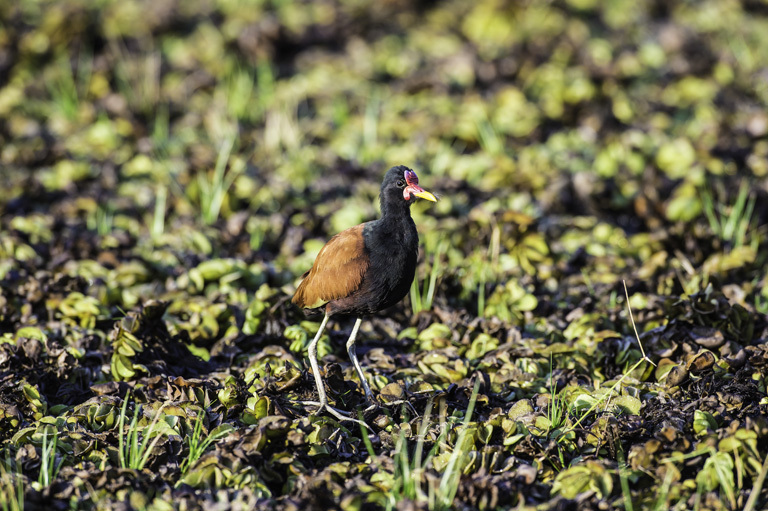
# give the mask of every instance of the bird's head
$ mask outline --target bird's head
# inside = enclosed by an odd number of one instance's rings
[[[425,190],[419,186],[419,180],[417,174],[412,170],[404,166],[395,166],[390,169],[385,176],[381,189],[381,193],[382,201],[386,200],[392,202],[403,201],[405,204],[409,205],[415,202],[418,197],[424,199],[434,202],[438,201],[435,195]]]

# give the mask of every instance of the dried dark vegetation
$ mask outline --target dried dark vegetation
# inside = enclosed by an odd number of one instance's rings
[[[0,509],[507,509],[766,509],[768,326],[767,236],[768,110],[762,49],[768,47],[765,12],[756,4],[566,0],[547,3],[493,2],[375,2],[369,7],[343,2],[194,4],[60,1],[42,6],[25,0],[0,4],[0,357]],[[364,323],[357,352],[382,407],[366,416],[370,435],[298,403],[318,399],[306,366],[306,348],[319,326],[289,302],[301,275],[331,235],[376,217],[376,195],[385,169],[400,162],[409,164],[442,200],[430,208],[412,207],[422,244],[417,282],[408,299]],[[331,404],[344,411],[367,406],[344,347],[353,319],[341,319],[320,339],[318,351]],[[628,313],[622,280],[627,286],[641,348]]]

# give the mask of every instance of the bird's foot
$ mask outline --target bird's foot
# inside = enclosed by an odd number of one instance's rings
[[[379,408],[384,407],[390,409],[400,406],[406,405],[410,410],[416,418],[421,416],[412,404],[406,399],[398,399],[400,400],[391,401],[387,402],[382,405],[376,404],[369,408],[365,411],[371,410],[375,408]]]
[[[366,404],[368,405],[363,411],[364,415],[365,414],[378,409],[382,407],[381,406],[377,399],[376,399],[372,393],[366,392]]]
[[[332,407],[326,403],[314,401],[302,401],[301,404],[306,405],[312,405],[318,407],[314,414],[315,415],[319,415],[325,410],[341,422],[347,421],[348,422],[354,422],[372,431],[372,429],[368,424],[361,420],[352,417],[352,413]]]

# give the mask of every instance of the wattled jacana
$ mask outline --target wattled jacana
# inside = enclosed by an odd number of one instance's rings
[[[317,344],[330,317],[337,314],[350,314],[358,316],[346,345],[351,360],[364,389],[367,400],[376,403],[356,355],[355,340],[362,320],[361,316],[382,310],[400,301],[408,292],[414,278],[418,252],[418,234],[410,212],[410,207],[418,197],[435,202],[436,197],[419,186],[416,172],[404,166],[395,166],[386,173],[380,191],[381,218],[345,230],[333,236],[320,251],[312,267],[298,287],[292,301],[300,307],[312,309],[324,307],[324,317],[317,333],[307,349],[319,397],[318,414],[325,409],[341,420],[351,420],[341,411],[329,406],[317,362]]]

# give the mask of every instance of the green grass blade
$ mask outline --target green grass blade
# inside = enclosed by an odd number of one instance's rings
[[[764,484],[766,476],[768,473],[768,455],[766,455],[760,472],[754,482],[750,493],[744,507],[744,511],[754,511],[756,505]]]
[[[128,399],[130,395],[130,391],[128,391],[122,404],[118,422],[118,457],[121,468],[128,468],[127,465],[124,434],[125,418]]]
[[[479,378],[475,383],[465,415],[462,425],[462,430],[456,441],[455,446],[440,482],[437,493],[438,505],[438,509],[451,509],[457,491],[461,473],[461,464],[467,453],[462,451],[467,432],[467,429],[472,416],[477,399],[480,383]]]
[[[157,238],[162,235],[165,229],[165,212],[167,197],[167,187],[164,185],[158,185],[156,192],[156,197],[152,225],[152,234],[153,238]]]
[[[430,424],[430,417],[434,399],[430,398],[425,408],[419,431],[416,449],[414,455],[414,465],[418,467],[422,467],[422,458],[425,436]]]
[[[419,292],[417,279],[414,280],[411,285],[410,292],[411,308],[414,315],[418,314],[422,309],[421,299],[421,295]]]
[[[708,188],[701,189],[701,197],[702,207],[711,229],[714,234],[719,235],[721,232],[721,227],[716,215],[715,210],[714,203],[712,195]]]
[[[736,201],[725,220],[723,228],[723,238],[727,241],[735,240],[736,230],[741,221],[749,191],[745,181],[742,181]]]

